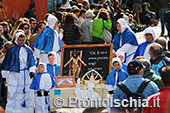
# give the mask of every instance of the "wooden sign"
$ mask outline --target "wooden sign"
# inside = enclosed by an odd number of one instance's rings
[[[62,51],[61,64],[61,68],[60,75],[63,76],[73,76],[76,78],[80,78],[87,72],[92,69],[96,70],[103,78],[104,81],[111,70],[111,63],[112,57],[113,45],[111,44],[97,44],[95,45],[73,45],[63,46]]]

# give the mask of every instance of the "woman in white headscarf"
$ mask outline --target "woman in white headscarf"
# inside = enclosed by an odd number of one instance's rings
[[[137,49],[133,59],[134,59],[138,56],[143,56],[148,60],[150,60],[149,48],[152,43],[153,43],[156,38],[156,34],[154,30],[153,31],[152,27],[149,27],[145,29],[143,36],[146,40],[146,41],[140,44]]]
[[[9,48],[7,52],[4,60],[2,64],[2,75],[5,79],[8,72],[8,95],[6,108],[6,112],[9,113],[33,113],[34,109],[34,92],[31,90],[29,88],[30,85],[32,80],[31,79],[34,75],[36,67],[36,59],[32,51],[28,46],[24,44],[26,39],[26,37],[22,30],[20,32],[16,33],[15,38],[15,44],[11,47]]]
[[[119,18],[121,19],[118,19],[117,24],[117,28],[118,32],[116,33],[112,42],[113,46],[113,50],[116,52],[120,51],[125,53],[125,63],[128,64],[132,59],[135,53],[138,46],[138,43],[135,35],[132,31],[127,24],[127,23],[123,18]],[[115,55],[116,57],[116,54]]]
[[[57,56],[57,57],[61,57],[60,54],[61,54],[62,44],[61,39],[57,32],[57,31],[54,30],[56,27],[58,19],[54,16],[50,14],[49,15],[47,18],[47,26],[36,38],[32,44],[36,49],[35,49],[36,51],[34,52],[38,52],[37,49],[40,50],[41,50],[40,55],[37,54],[36,58],[40,58],[40,62],[48,63],[48,57],[47,57],[49,52],[53,51],[56,52]]]

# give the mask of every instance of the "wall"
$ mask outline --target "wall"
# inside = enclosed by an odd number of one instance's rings
[[[12,14],[16,13],[19,14],[20,17],[23,17],[24,14],[29,7],[29,5],[31,2],[31,0],[5,0],[3,1],[5,14],[7,15],[7,18],[11,20],[12,16]],[[44,20],[44,17],[48,10],[47,9],[47,0],[35,0],[36,7],[37,11],[37,17],[38,21],[43,20]]]

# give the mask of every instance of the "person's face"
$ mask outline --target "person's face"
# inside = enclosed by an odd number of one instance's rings
[[[28,34],[29,30],[29,26],[28,25],[24,25],[23,30],[25,34]]]
[[[45,65],[40,64],[38,67],[38,71],[39,73],[43,73],[45,69],[44,66]]]
[[[39,32],[43,31],[44,29],[45,27],[46,29],[46,25],[42,24],[41,28],[39,28]]]
[[[4,25],[3,28],[3,30],[8,32],[9,30],[9,26],[8,25]]]
[[[118,56],[122,63],[124,61],[124,57],[120,55]]]
[[[150,33],[146,33],[145,35],[145,39],[148,40],[146,41],[150,43],[154,40],[152,35]]]
[[[113,65],[113,68],[117,71],[119,71],[121,68],[120,64],[117,62],[116,61]]]
[[[48,60],[51,65],[53,65],[55,60],[54,55],[52,55],[48,57]]]
[[[32,29],[36,28],[37,22],[36,21],[32,21],[31,24],[31,28],[34,28]]]
[[[117,23],[117,28],[118,32],[121,32],[121,27],[120,23]]]
[[[19,46],[23,46],[25,42],[25,37],[19,37],[17,41],[17,42]]]
[[[3,27],[0,27],[0,36],[4,35],[3,34]]]

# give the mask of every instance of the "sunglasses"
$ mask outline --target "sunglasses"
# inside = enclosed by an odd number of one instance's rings
[[[25,30],[30,28],[28,27],[24,27]]]
[[[3,31],[1,28],[0,31]]]
[[[36,25],[38,23],[33,23],[31,24]]]

